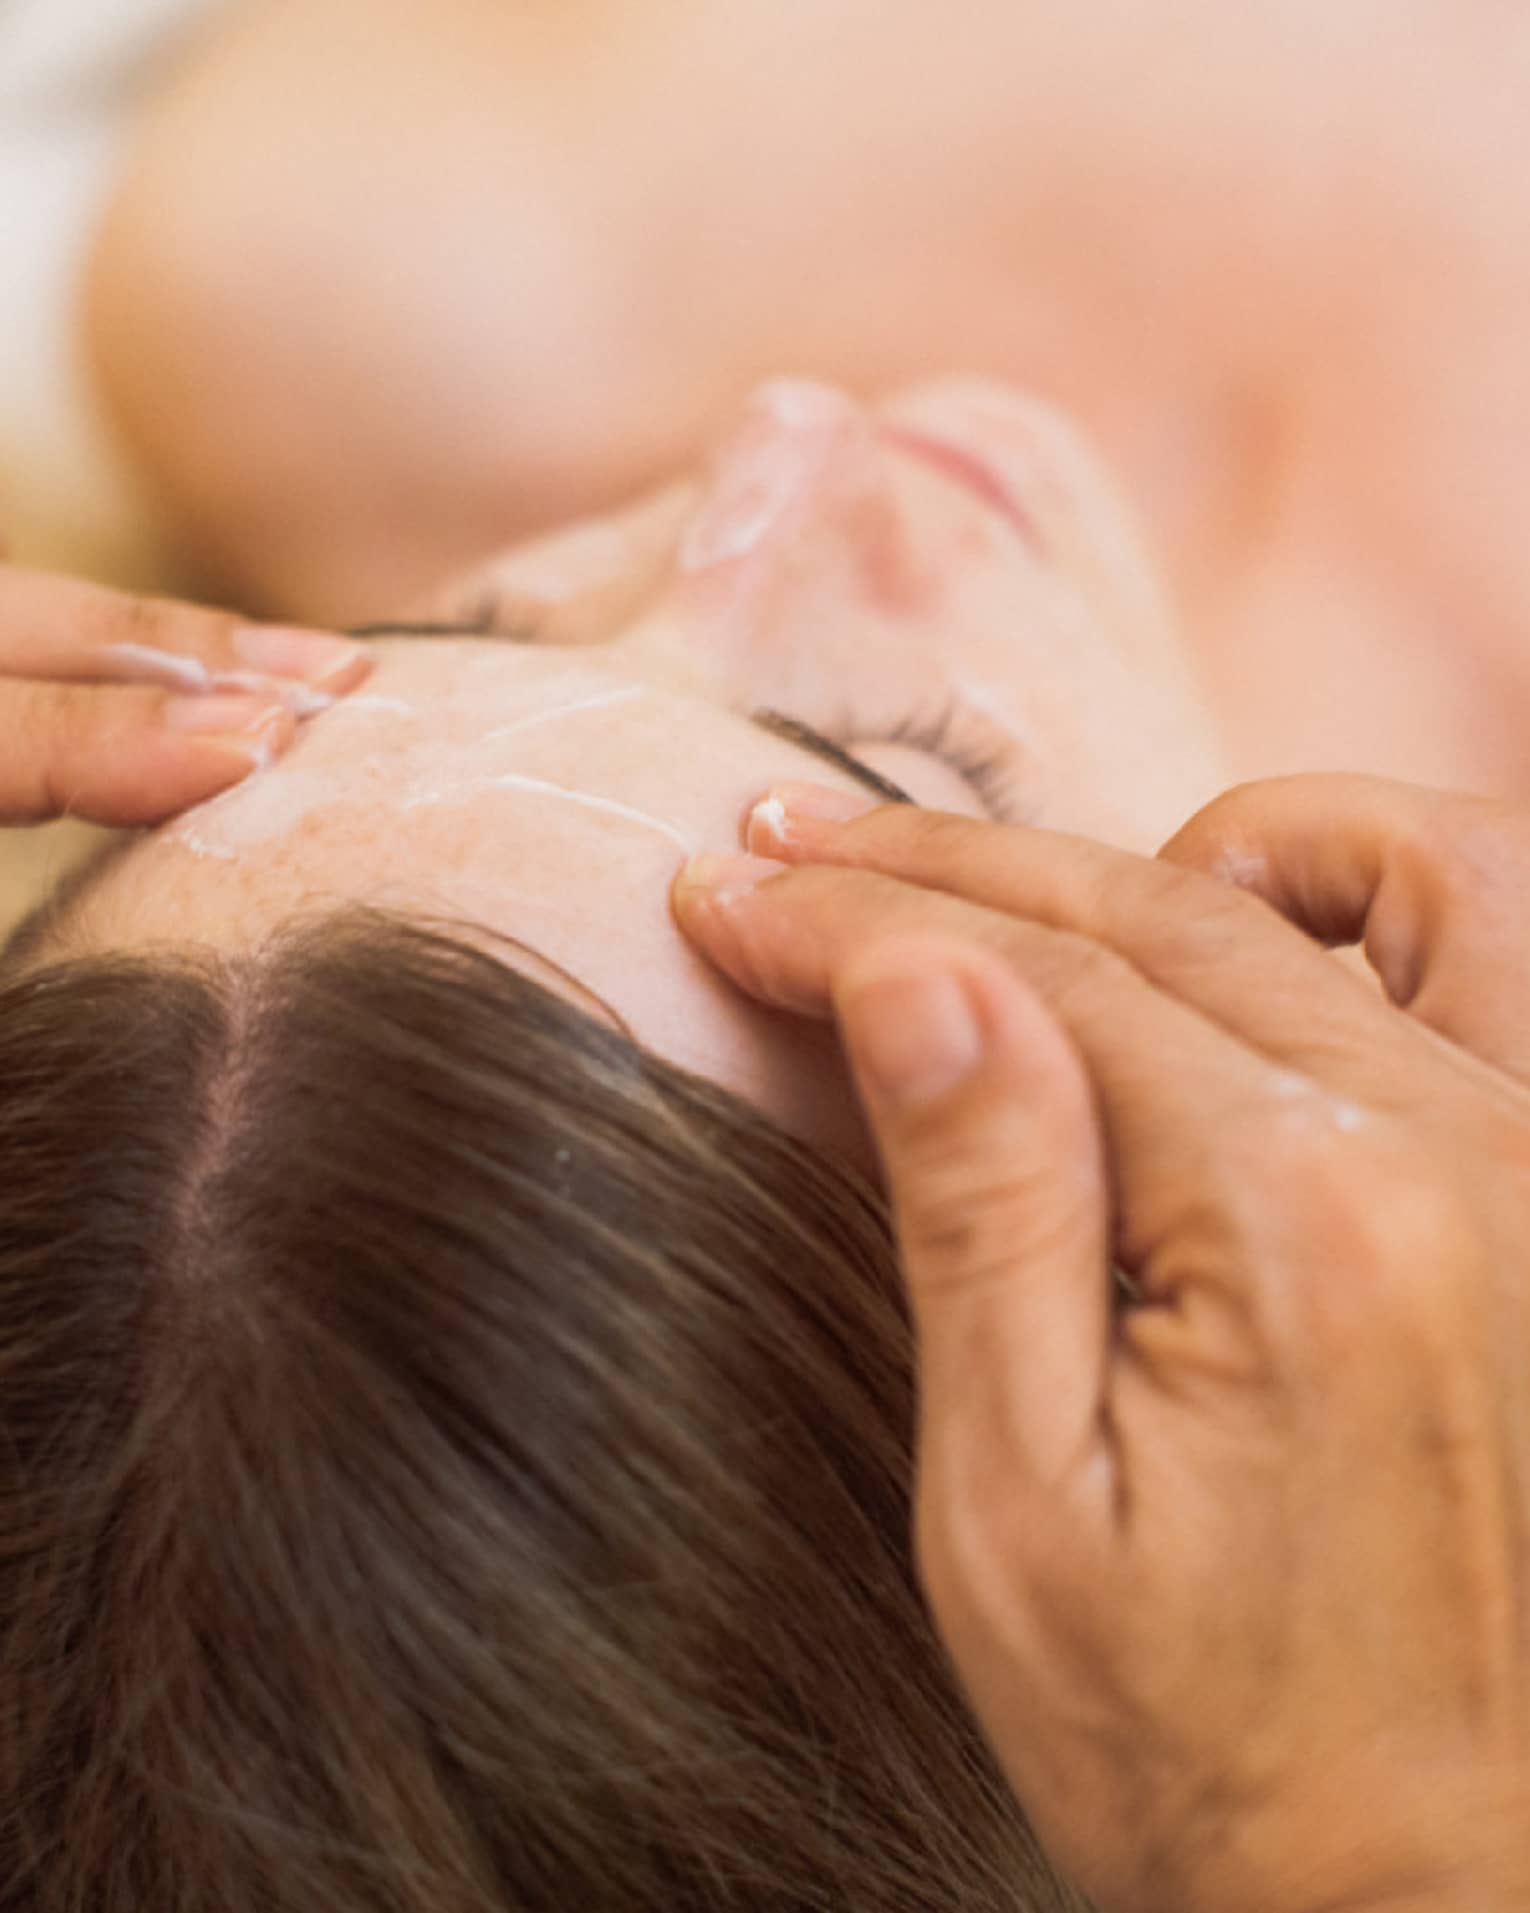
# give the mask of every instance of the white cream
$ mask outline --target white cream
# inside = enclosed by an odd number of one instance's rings
[[[777,844],[784,846],[789,843],[787,812],[783,800],[777,796],[770,796],[757,803],[751,814],[753,820],[761,824]]]
[[[497,740],[535,728],[577,712],[608,707],[644,696],[643,688],[635,685],[620,688],[524,717],[510,724],[496,728],[487,734],[487,740]]]
[[[278,700],[300,718],[307,719],[330,711],[338,701],[334,695],[314,688],[296,679],[264,676],[252,672],[228,671],[214,674],[206,681],[208,691],[242,693]]]
[[[385,697],[369,693],[356,692],[348,695],[337,706],[337,710],[349,714],[360,715],[391,714],[412,717],[416,715],[416,707],[401,699]]]
[[[190,812],[166,833],[168,838],[194,855],[228,861],[294,834],[314,813],[340,807],[406,813],[432,807],[470,803],[497,789],[517,789],[590,809],[658,833],[689,855],[695,847],[667,822],[621,803],[517,772],[514,739],[534,729],[651,695],[646,686],[604,682],[593,692],[589,674],[577,674],[550,684],[551,702],[481,732],[454,749],[433,733],[421,737],[414,729],[415,708],[399,700],[365,695],[345,699],[310,737],[318,745],[343,715],[373,722],[378,740],[359,764],[353,755],[326,762],[306,761],[302,747],[290,759]],[[486,697],[472,688],[431,707],[450,716],[480,715]],[[503,677],[496,674],[495,687],[503,704]],[[492,701],[484,716],[492,724]]]
[[[665,836],[689,856],[694,854],[698,847],[667,822],[614,800],[602,798],[542,780],[515,774],[508,774],[492,780],[494,787],[511,787],[558,799],[588,809],[624,819]]]
[[[335,798],[335,780],[330,774],[289,768],[257,777],[188,814],[168,835],[196,855],[234,861],[240,854],[291,832],[312,812]]]
[[[199,659],[130,643],[113,643],[103,649],[96,675],[114,681],[155,685],[183,692],[204,692],[210,688],[210,672]]]

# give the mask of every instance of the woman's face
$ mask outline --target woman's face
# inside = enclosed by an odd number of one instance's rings
[[[595,1012],[618,1017],[645,1046],[748,1097],[797,1133],[865,1158],[866,1143],[832,1037],[740,999],[680,938],[668,910],[669,883],[688,851],[736,846],[742,809],[772,782],[805,778],[855,786],[855,774],[818,757],[777,718],[812,728],[929,805],[1053,826],[1148,850],[1224,782],[1208,717],[1112,494],[1054,417],[1002,389],[965,383],[925,387],[870,411],[818,385],[777,382],[756,392],[707,472],[625,511],[500,557],[404,622],[470,628],[475,635],[380,637],[376,675],[364,690],[313,721],[287,758],[251,782],[137,842],[86,892],[68,942],[94,949],[194,943],[245,948],[295,915],[353,901],[480,926],[514,941],[506,957]]]

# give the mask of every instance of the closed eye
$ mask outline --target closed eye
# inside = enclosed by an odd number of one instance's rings
[[[845,748],[819,733],[801,720],[770,709],[760,709],[745,713],[750,723],[819,757],[845,772],[869,790],[890,802],[913,804],[917,801],[900,786],[857,758]]]

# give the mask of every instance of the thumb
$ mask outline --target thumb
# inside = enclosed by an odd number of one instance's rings
[[[936,1449],[967,1478],[948,1484],[966,1505],[982,1475],[997,1490],[1056,1485],[1096,1450],[1110,1339],[1111,1296],[1106,1180],[1101,1139],[1087,1075],[1071,1041],[1043,1003],[995,954],[944,939],[903,937],[873,947],[846,967],[835,987],[835,1006],[845,1047],[883,1162],[919,1345],[922,1468]]]

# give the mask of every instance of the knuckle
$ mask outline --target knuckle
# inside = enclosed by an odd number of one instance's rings
[[[79,696],[67,686],[41,682],[8,683],[0,709],[0,737],[5,765],[3,788],[8,820],[16,822],[36,821],[66,812],[70,805],[78,736]]]
[[[866,828],[895,834],[900,850],[937,852],[955,845],[959,846],[968,838],[971,820],[936,809],[914,804],[894,804],[882,806],[852,821],[850,828],[860,825]]]
[[[1195,813],[1173,840],[1176,851],[1200,856],[1212,855],[1229,843],[1235,843],[1251,813],[1256,816],[1265,803],[1275,780],[1250,780],[1229,787]]]
[[[89,636],[99,644],[131,644],[158,651],[207,656],[218,650],[236,621],[227,613],[186,606],[177,600],[104,590],[93,601]]]
[[[1285,1224],[1291,1267],[1307,1274],[1303,1289],[1309,1305],[1304,1315],[1314,1348],[1357,1353],[1392,1331],[1433,1330],[1459,1314],[1463,1248],[1473,1237],[1466,1196],[1417,1145],[1387,1135],[1345,1136],[1313,1127],[1299,1135],[1289,1128],[1270,1142],[1262,1166],[1272,1189],[1290,1192]]]
[[[1271,921],[1268,909],[1240,887],[1215,881],[1198,870],[1154,862],[1135,873],[1132,885],[1118,897],[1117,910],[1124,908],[1136,919],[1162,922],[1177,944],[1183,945],[1187,939],[1221,945],[1230,939],[1241,943],[1250,935],[1267,930]]]
[[[1229,856],[1247,852],[1247,831],[1252,823],[1256,823],[1282,779],[1264,778],[1232,785],[1200,808],[1186,824],[1179,827],[1164,848],[1160,859],[1172,869],[1181,865],[1195,869],[1213,869]]]
[[[158,647],[162,641],[164,620],[157,601],[130,593],[104,592],[93,603],[92,636],[100,643],[125,642]]]
[[[992,1151],[977,1151],[965,1140],[928,1140],[913,1153],[895,1200],[898,1229],[904,1257],[938,1287],[943,1282],[969,1288],[1011,1278],[1022,1253],[1028,1259],[1048,1253],[1053,1244],[1046,1238],[1063,1232],[1062,1218],[1053,1219],[1054,1205],[1036,1201],[1035,1184],[1018,1162],[997,1159]]]
[[[885,806],[853,821],[847,828],[852,840],[862,836],[877,848],[872,852],[880,866],[889,872],[960,895],[973,879],[992,869],[995,856],[994,829],[1003,827],[923,806],[900,804]]]
[[[1006,954],[1012,958],[1015,967],[1043,993],[1066,1023],[1074,1013],[1084,1012],[1138,984],[1137,976],[1126,960],[1107,947],[1079,933],[1057,930],[1037,939],[1018,931],[1003,939]]]

